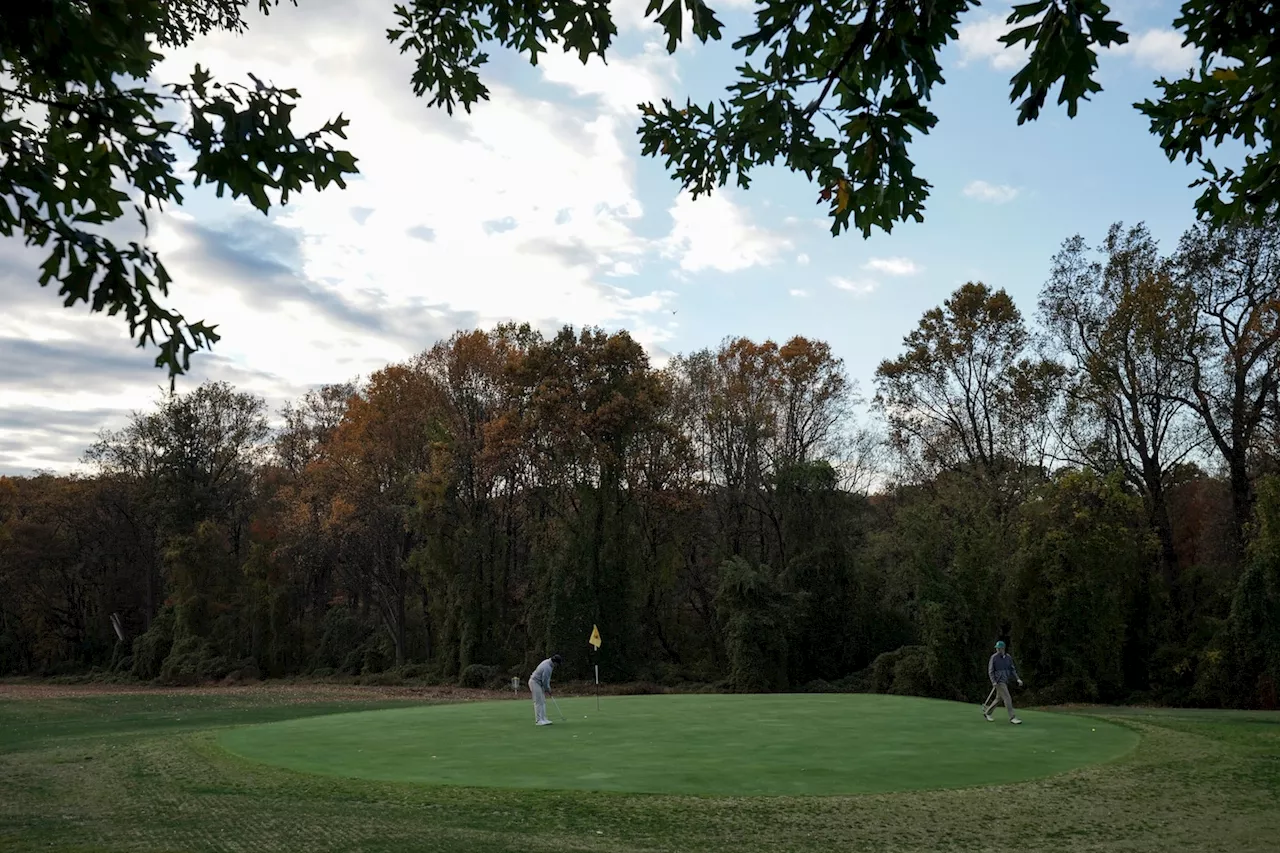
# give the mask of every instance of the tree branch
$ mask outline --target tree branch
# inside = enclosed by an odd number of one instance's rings
[[[843,54],[835,67],[827,77],[822,90],[816,98],[805,108],[803,115],[805,119],[810,119],[817,111],[846,66],[852,59],[870,44],[871,24],[877,10],[879,0],[870,0],[865,17],[855,37]]]

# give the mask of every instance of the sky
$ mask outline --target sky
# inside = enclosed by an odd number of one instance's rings
[[[868,399],[879,361],[896,357],[921,316],[968,280],[1007,290],[1030,321],[1057,247],[1075,233],[1098,244],[1112,222],[1145,223],[1169,251],[1194,220],[1194,167],[1168,162],[1133,103],[1154,95],[1156,78],[1180,75],[1196,61],[1171,26],[1179,5],[1171,0],[1114,0],[1113,10],[1132,40],[1100,57],[1101,92],[1071,120],[1061,107],[1049,107],[1037,122],[1018,127],[1007,84],[1021,55],[998,44],[1009,7],[991,4],[968,12],[942,58],[946,83],[933,94],[938,126],[910,146],[918,172],[933,185],[923,224],[907,223],[864,239],[856,230],[834,238],[816,186],[782,168],[760,169],[748,191],[728,188],[692,201],[659,161],[640,155],[638,103],[667,97],[705,102],[721,96],[741,59],[728,46],[751,25],[752,0],[711,1],[727,28],[721,43],[686,43],[670,57],[661,29],[642,15],[648,0],[614,2],[619,35],[606,64],[551,49],[537,65],[497,48],[482,71],[492,99],[451,117],[411,94],[412,61],[384,39],[394,22],[391,2],[306,0],[263,17],[252,13],[246,35],[215,34],[165,58],[155,80],[180,82],[198,62],[223,80],[246,81],[246,72],[300,92],[297,126],[314,127],[341,113],[351,120],[346,147],[358,157],[361,174],[343,190],[307,191],[269,215],[201,188],[155,221],[150,238],[174,278],[169,306],[216,325],[222,338],[211,353],[199,352],[177,390],[190,390],[206,379],[224,380],[265,398],[273,411],[316,385],[364,377],[462,330],[524,320],[549,333],[566,324],[629,330],[656,363],[739,336],[782,342],[798,334],[827,341]],[[62,306],[55,289],[37,286],[40,251],[0,240],[0,474],[72,473],[100,429],[117,429],[156,401],[169,382],[153,364],[155,350],[137,350],[122,319]]]

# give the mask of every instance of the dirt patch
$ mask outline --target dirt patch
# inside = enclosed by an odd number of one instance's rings
[[[473,701],[509,698],[529,699],[528,687],[521,683],[519,694],[509,689],[471,689],[452,686],[401,685],[383,686],[314,682],[270,681],[235,684],[215,683],[199,686],[167,687],[141,683],[59,683],[31,680],[0,681],[0,700],[49,700],[106,696],[137,695],[210,695],[292,703],[336,701],[370,701],[402,699],[424,701]],[[666,693],[703,692],[692,685],[685,688],[669,688],[646,683],[599,685],[600,696],[637,695]],[[578,682],[556,687],[555,696],[566,697],[595,695],[596,687],[592,683]]]
[[[58,684],[42,682],[0,683],[0,700],[45,700],[126,695],[213,695],[235,697],[274,699],[286,702],[311,701],[375,701],[383,699],[404,699],[469,701],[493,699],[502,695],[501,691],[452,687],[344,685],[340,684],[267,682],[231,685],[214,684],[192,687],[164,687],[142,684]]]

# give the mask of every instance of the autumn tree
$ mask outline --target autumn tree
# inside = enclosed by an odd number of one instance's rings
[[[896,359],[882,361],[876,372],[877,394],[874,402],[887,418],[891,442],[904,459],[924,472],[966,465],[990,477],[1012,465],[1042,468],[1047,456],[1044,427],[1062,370],[1054,362],[1028,356],[1030,337],[1020,312],[1004,289],[994,291],[983,283],[967,283],[952,294],[941,306],[927,311],[915,329],[904,338],[905,352]]]
[[[409,655],[408,600],[419,588],[408,561],[420,541],[411,520],[415,509],[418,478],[429,471],[435,446],[445,435],[441,429],[440,391],[435,381],[411,364],[393,364],[374,373],[363,388],[349,399],[342,421],[332,433],[320,463],[314,471],[326,500],[323,525],[337,550],[338,569],[347,587],[368,595],[392,643],[395,665],[404,664]]]
[[[850,573],[850,528],[845,522],[849,495],[840,488],[841,478],[834,465],[844,463],[854,430],[851,413],[857,390],[826,343],[797,336],[780,345],[769,339],[759,344],[747,338],[727,339],[716,352],[704,351],[680,360],[673,366],[691,408],[687,429],[708,487],[708,506],[714,510],[719,539],[715,553],[700,569],[700,598],[710,589],[726,594],[715,574],[731,564],[723,561],[741,558],[756,574],[797,593],[792,614],[798,621],[790,651],[797,659],[791,669],[795,677],[837,677],[833,672],[863,651],[863,643],[853,641],[840,612],[851,605],[857,583]],[[753,619],[757,616],[740,611],[734,619]],[[743,607],[756,600],[747,596],[738,603]],[[728,632],[717,608],[715,620]]]
[[[249,550],[257,466],[265,457],[269,432],[263,399],[238,391],[226,383],[207,382],[190,392],[165,396],[152,414],[136,413],[122,430],[104,433],[85,457],[106,477],[132,493],[112,502],[122,521],[136,531],[139,551],[156,562],[148,564],[148,620],[159,610],[161,584],[183,613],[191,615],[190,625],[197,634],[206,630],[208,608],[230,603],[240,595],[234,577]]]
[[[43,476],[24,480],[0,482],[0,581],[6,592],[0,610],[0,672],[21,671],[30,666],[49,673],[60,665],[94,659],[92,644],[109,648],[111,629],[102,608],[106,575],[92,558],[93,542],[99,535],[90,519],[91,484],[80,480]]]
[[[595,328],[575,331],[567,326],[551,339],[531,345],[515,367],[515,379],[523,386],[525,398],[520,408],[523,442],[535,479],[535,494],[544,514],[547,586],[542,606],[547,648],[577,637],[584,620],[593,619],[616,636],[601,660],[622,675],[636,663],[633,570],[636,555],[625,545],[637,511],[636,496],[626,486],[632,458],[644,444],[646,435],[657,429],[663,391],[641,346],[625,332],[609,334]]]
[[[1227,468],[1233,509],[1234,554],[1241,555],[1246,527],[1251,519],[1254,496],[1250,466],[1256,438],[1280,383],[1280,219],[1261,226],[1239,224],[1216,230],[1201,225],[1183,236],[1178,255],[1178,269],[1194,311],[1194,342],[1179,354],[1186,377],[1185,386],[1173,390],[1172,398],[1196,413]]]
[[[283,425],[276,433],[273,441],[275,455],[280,464],[289,474],[297,476],[311,463],[316,460],[330,438],[342,421],[349,401],[357,392],[356,382],[346,382],[321,386],[307,391],[298,402],[286,402],[281,413]]]
[[[517,577],[515,524],[518,482],[510,482],[510,458],[490,437],[514,402],[514,390],[509,378],[510,360],[522,357],[507,330],[458,332],[415,360],[416,365],[440,390],[440,439],[428,470],[418,482],[416,523],[425,538],[417,562],[433,592],[432,607],[438,633],[438,654],[446,659],[445,674],[464,673],[469,665],[489,663],[522,626],[508,608],[510,586]]]
[[[1119,223],[1112,226],[1096,257],[1080,235],[1067,240],[1054,259],[1051,274],[1040,295],[1040,316],[1056,352],[1067,360],[1072,370],[1062,428],[1064,456],[1105,476],[1116,467],[1143,494],[1152,527],[1158,533],[1165,581],[1171,585],[1177,566],[1168,502],[1172,471],[1199,447],[1199,436],[1182,400],[1192,380],[1184,359],[1195,338],[1195,316],[1176,274],[1143,224],[1126,230]]]

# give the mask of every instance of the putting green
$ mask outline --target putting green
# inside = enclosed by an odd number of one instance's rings
[[[225,749],[244,758],[298,771],[373,780],[500,788],[532,788],[727,796],[846,794],[1001,784],[1037,778],[1120,757],[1136,745],[1138,737],[1132,730],[1085,717],[1053,713],[1022,712],[1023,726],[985,722],[974,705],[894,696],[892,695],[670,695],[603,698],[599,713],[592,698],[558,699],[568,722],[561,722],[549,702],[555,725],[535,727],[530,701],[502,701],[426,706],[312,717],[226,730],[219,739]]]

